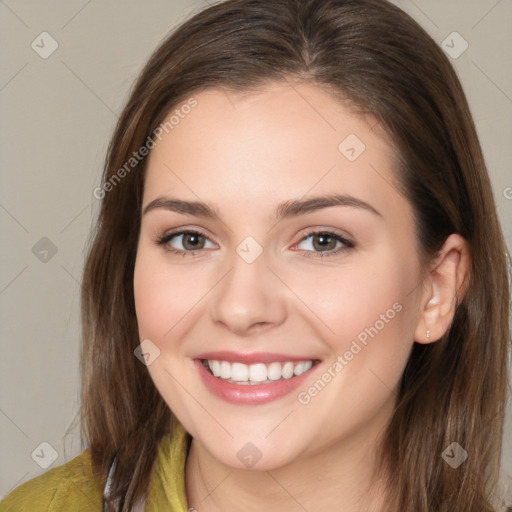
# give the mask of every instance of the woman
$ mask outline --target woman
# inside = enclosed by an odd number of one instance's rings
[[[83,275],[82,425],[90,447],[72,461],[20,486],[0,505],[0,510],[199,510],[315,510],[435,512],[500,510],[496,490],[507,383],[509,301],[504,243],[481,150],[463,90],[446,56],[410,16],[383,0],[228,0],[205,9],[177,29],[155,52],[138,78],[109,146],[102,186],[94,192],[103,202]]]

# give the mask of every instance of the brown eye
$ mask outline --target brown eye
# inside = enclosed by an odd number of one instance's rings
[[[193,232],[190,232],[179,235],[183,237],[182,242],[183,248],[191,250],[200,249],[204,247],[204,237],[197,233]]]
[[[194,251],[205,249],[207,243],[214,245],[205,235],[199,232],[198,231],[187,231],[181,231],[172,233],[165,235],[157,240],[157,244],[162,246],[170,252],[186,254],[194,254]]]
[[[333,237],[325,233],[321,233],[313,236],[313,247],[317,250],[334,250],[338,241]]]
[[[325,231],[315,231],[317,232],[312,232],[303,237],[298,245],[299,249],[306,251],[304,255],[314,257],[320,257],[336,255],[353,248],[355,244],[340,235],[336,233]],[[302,243],[303,247],[299,247]]]

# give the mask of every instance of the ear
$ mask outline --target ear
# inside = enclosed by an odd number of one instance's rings
[[[420,314],[415,331],[414,341],[424,344],[439,340],[449,329],[453,320],[457,304],[461,301],[467,291],[470,269],[470,255],[469,246],[466,240],[458,234],[452,234],[446,240],[442,248],[435,259],[430,270],[424,280],[424,291],[421,299]]]

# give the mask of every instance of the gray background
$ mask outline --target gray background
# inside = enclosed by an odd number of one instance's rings
[[[47,441],[56,452],[52,467],[62,464],[82,452],[77,415],[79,400],[79,291],[85,244],[99,206],[91,191],[98,186],[107,145],[130,87],[150,53],[174,26],[207,5],[206,0],[182,0],[120,1],[112,0],[56,1],[0,0],[0,29],[2,64],[0,71],[0,127],[1,161],[0,216],[2,243],[0,274],[0,325],[3,348],[0,363],[0,496],[5,496],[15,486],[46,471],[39,464],[51,463],[52,448],[40,444]],[[452,60],[464,86],[476,122],[492,180],[499,213],[509,248],[512,244],[512,54],[512,0],[395,0],[396,4],[417,19],[440,45],[455,30],[470,44],[465,52]],[[512,497],[512,423],[509,416],[504,446],[503,485]],[[39,35],[46,30],[58,43],[58,49],[44,60],[31,46],[33,41],[41,47]],[[463,40],[451,37],[443,44],[453,46],[452,52],[462,50]],[[39,52],[48,51],[51,41],[46,37]]]

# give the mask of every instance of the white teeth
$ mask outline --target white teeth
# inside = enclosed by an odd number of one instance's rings
[[[297,376],[309,370],[312,366],[312,361],[305,361],[307,362],[297,364],[294,369],[294,374]]]
[[[300,363],[296,365],[294,369],[294,374],[297,376],[301,375],[304,371],[304,364],[302,363]]]
[[[268,364],[267,373],[268,379],[272,381],[278,380],[282,377],[281,370],[281,363],[277,362],[274,362],[269,365]]]
[[[230,378],[237,381],[247,381],[249,376],[249,369],[247,365],[240,363],[233,363],[231,366],[231,373]]]
[[[224,361],[220,362],[220,377],[224,379],[228,379],[231,378],[231,364],[228,362]]]
[[[231,363],[226,361],[208,360],[208,366],[215,377],[220,377],[221,379],[234,381],[238,383],[258,383],[275,381],[281,379],[289,379],[294,376],[298,376],[307,371],[314,365],[312,360],[295,363],[291,362],[279,363],[281,362],[273,362],[267,365],[262,363],[247,365],[239,362]]]
[[[214,360],[210,362],[209,366],[212,372],[215,377],[219,377],[221,373],[219,361]]]
[[[267,369],[266,365],[262,364],[255,364],[249,366],[249,379],[237,379],[233,378],[233,380],[245,380],[256,381],[261,382],[267,380]]]
[[[290,362],[286,362],[283,366],[282,370],[282,374],[283,378],[288,379],[292,377],[294,373],[294,364]]]

